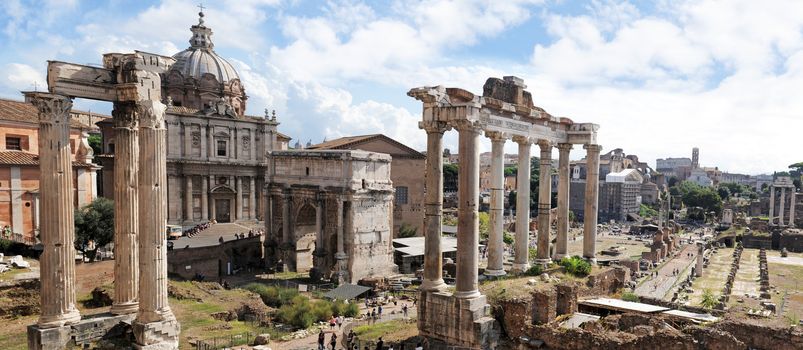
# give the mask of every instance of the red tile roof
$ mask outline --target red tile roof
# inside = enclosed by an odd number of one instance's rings
[[[0,120],[4,120],[27,123],[36,124],[38,123],[38,113],[36,109],[32,104],[17,100],[4,99],[0,98]],[[72,118],[70,123],[72,128],[81,128],[90,129],[93,127],[82,124],[79,120]],[[86,114],[89,112],[74,110],[73,112],[80,114]],[[93,113],[93,115],[102,116],[102,115]]]
[[[0,151],[0,165],[12,165],[35,166],[39,166],[39,159],[37,154],[21,151]],[[93,164],[88,164],[76,162],[72,162],[74,167],[84,167],[97,166]]]
[[[305,149],[320,150],[349,149],[358,149],[358,145],[371,141],[377,140],[381,140],[394,145],[405,151],[405,154],[390,154],[393,156],[401,156],[417,158],[426,158],[423,154],[393,139],[382,134],[368,134],[370,135],[365,135],[344,137],[309,146]]]

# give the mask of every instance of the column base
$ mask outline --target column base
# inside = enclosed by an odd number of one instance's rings
[[[441,279],[435,280],[424,280],[419,288],[420,290],[425,291],[431,292],[434,291],[442,291],[444,290],[448,287],[442,278]]]
[[[134,345],[134,349],[139,350],[177,350],[179,342],[178,336],[180,331],[180,325],[175,318],[165,320],[146,323],[135,321],[132,327],[136,340]]]
[[[37,322],[37,326],[42,329],[49,328],[63,327],[64,326],[74,324],[80,321],[81,317],[79,312],[77,309],[73,309],[73,310],[67,313],[55,316],[41,316]]]
[[[591,264],[596,266],[597,260],[595,257],[582,257],[585,259]]]
[[[71,330],[71,326],[65,326],[46,328],[41,328],[37,325],[31,325],[27,327],[28,349],[31,350],[59,350],[68,348],[68,344],[72,341]]]
[[[557,253],[559,254],[555,254],[555,256],[553,258],[554,261],[558,261],[564,258],[569,256],[568,254],[564,253]]]
[[[470,291],[457,291],[454,293],[454,297],[460,299],[473,299],[482,296],[479,290],[474,290]]]
[[[461,299],[447,292],[420,292],[418,306],[418,326],[420,335],[436,341],[430,343],[430,349],[480,349],[485,350],[496,349],[499,336],[498,326],[494,318],[490,316],[490,308],[484,295],[475,298]],[[433,346],[437,343],[443,346]]]
[[[507,272],[503,269],[493,270],[487,269],[484,271],[484,275],[490,277],[496,277],[503,276],[507,274]]]
[[[541,265],[545,267],[552,261],[550,258],[539,258],[541,259],[536,259],[533,261],[535,265],[536,264]]]
[[[514,263],[510,271],[512,273],[522,273],[526,271],[531,267],[529,263]]]
[[[110,309],[110,313],[117,315],[121,315],[134,314],[138,312],[139,302],[128,302],[126,303],[116,303],[112,305]]]

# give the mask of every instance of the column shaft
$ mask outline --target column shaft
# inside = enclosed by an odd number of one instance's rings
[[[550,249],[550,237],[551,225],[550,220],[551,198],[551,157],[552,145],[546,140],[539,141],[540,153],[540,176],[539,187],[538,210],[538,221],[537,252],[536,256],[540,263],[548,263],[550,260],[549,247]]]
[[[201,219],[204,221],[209,221],[209,208],[208,210],[209,204],[209,196],[208,179],[201,176],[201,182],[202,186],[201,193],[201,215],[202,215]]]
[[[169,321],[175,319],[168,303],[167,294],[166,225],[166,149],[165,145],[166,137],[164,118],[165,105],[156,101],[144,101],[138,103],[140,118],[139,149],[140,153],[139,172],[139,230],[140,274],[139,279],[140,289],[139,311],[136,322],[143,324],[154,322]],[[138,344],[147,344],[156,340],[150,339],[137,339]]]
[[[585,145],[584,147],[587,151],[587,166],[584,211],[584,226],[583,257],[595,262],[596,260],[595,256],[598,212],[599,170],[599,165],[601,146],[597,145]]]
[[[775,187],[772,185],[769,186],[770,192],[769,213],[769,223],[770,225],[774,224],[774,215],[775,195]]]
[[[124,314],[135,313],[138,309],[138,283],[139,273],[138,234],[139,226],[138,191],[139,146],[138,133],[138,120],[135,104],[116,103],[113,110],[114,119],[115,139],[114,200],[115,214],[114,227],[115,231],[114,242],[115,246],[114,279],[114,302],[111,308],[112,314]]]
[[[37,324],[42,328],[52,328],[74,323],[81,319],[75,304],[75,263],[73,201],[74,197],[70,140],[70,119],[69,112],[73,103],[69,98],[57,95],[33,92],[26,94],[26,99],[37,107],[39,120],[39,153],[41,212],[40,238],[44,247],[40,260],[41,290],[41,314]]]
[[[425,216],[424,220],[425,234],[424,279],[420,288],[425,291],[444,290],[446,286],[443,280],[442,253],[441,243],[442,229],[443,181],[443,159],[442,138],[446,128],[445,123],[430,122],[419,125],[427,131],[427,143],[425,183],[426,188],[425,199]]]
[[[457,256],[456,287],[455,298],[472,298],[480,296],[478,288],[478,255],[479,233],[478,207],[479,195],[479,150],[478,146],[480,135],[480,128],[468,121],[462,121],[457,128],[459,132],[458,220],[457,235]]]
[[[570,184],[569,175],[569,155],[573,145],[563,143],[558,145],[559,153],[559,157],[558,174],[559,176],[557,202],[557,234],[555,252],[555,259],[561,259],[568,256],[568,239],[569,217],[569,188]]]
[[[292,239],[292,235],[290,231],[290,197],[289,193],[283,193],[282,200],[283,198],[282,207],[282,227],[283,233],[282,237],[284,243],[291,243]]]
[[[347,256],[345,252],[345,232],[344,227],[345,223],[344,216],[344,200],[342,197],[338,197],[337,204],[337,253],[335,254],[336,262],[336,270],[338,278],[338,283],[343,283],[345,280],[345,267]]]
[[[235,201],[236,205],[236,220],[242,220],[243,212],[243,200],[242,177],[238,176],[235,178],[236,186],[236,196],[237,196]]]
[[[778,223],[781,227],[785,225],[784,217],[785,219],[785,213],[786,191],[786,187],[781,187],[780,201],[779,210],[779,218]]]
[[[318,193],[316,200],[316,243],[315,254],[318,256],[322,256],[324,251],[324,246],[325,242],[323,230],[323,199],[321,193]]]
[[[251,175],[249,186],[249,220],[257,220],[256,213],[256,190],[255,177]]]
[[[192,179],[192,175],[184,175],[185,183],[185,222],[192,222],[194,218],[193,217],[193,196]]]
[[[490,232],[488,240],[488,253],[487,267],[484,274],[491,276],[499,276],[505,274],[504,267],[504,246],[503,237],[504,215],[504,148],[505,138],[498,133],[486,133],[491,139],[492,144],[491,167],[491,187],[490,220]]]
[[[529,237],[530,205],[530,188],[531,166],[530,154],[531,142],[528,138],[514,137],[514,141],[518,143],[518,156],[516,202],[516,214],[514,251],[515,257],[512,269],[517,272],[521,272],[526,271],[529,267]]]
[[[789,222],[789,226],[793,228],[795,228],[795,220],[796,198],[796,194],[794,186],[791,190],[791,194],[790,195],[791,199],[790,203]]]

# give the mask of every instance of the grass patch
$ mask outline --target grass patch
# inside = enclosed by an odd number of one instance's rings
[[[9,281],[13,280],[15,276],[19,275],[24,273],[31,272],[31,270],[26,268],[20,269],[16,268],[12,268],[6,272],[0,273],[0,281]]]
[[[402,320],[391,320],[393,321],[381,322],[369,325],[363,325],[355,327],[354,330],[360,340],[376,341],[381,336],[386,343],[396,341],[407,339],[413,336],[417,335],[417,329],[414,324],[411,324]]]

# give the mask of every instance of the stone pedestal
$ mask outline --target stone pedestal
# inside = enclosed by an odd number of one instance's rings
[[[495,319],[490,316],[490,307],[487,303],[485,295],[468,299],[455,297],[448,292],[427,292],[421,291],[419,295],[418,310],[418,326],[420,335],[435,340],[431,343],[441,344],[443,346],[434,348],[465,349],[496,349],[496,343],[498,339],[498,332],[495,326]]]
[[[27,330],[28,344],[28,350],[62,350],[68,348],[68,344],[72,341],[70,326],[64,326],[52,328],[41,328],[37,325],[29,325]]]

